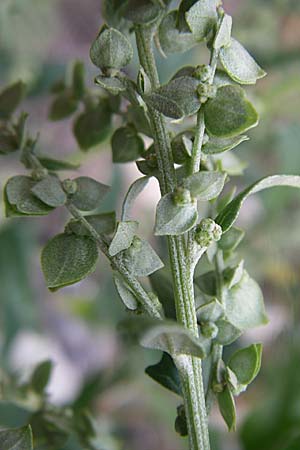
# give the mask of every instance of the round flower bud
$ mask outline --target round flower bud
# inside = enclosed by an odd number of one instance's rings
[[[210,66],[208,65],[201,65],[197,66],[193,74],[193,76],[202,82],[206,82],[207,81],[211,78],[212,74],[212,70]]]
[[[192,201],[192,199],[191,194],[189,190],[182,187],[177,187],[173,194],[173,198],[174,202],[177,206],[183,206],[191,203]]]
[[[217,88],[215,85],[211,85],[207,83],[200,83],[197,89],[198,96],[199,98],[201,103],[205,103],[208,99],[213,98],[215,97],[217,92]]]
[[[48,170],[45,168],[41,168],[43,167],[35,169],[34,169],[32,173],[32,178],[36,181],[40,181],[45,178],[48,174]]]
[[[218,329],[217,325],[214,322],[209,321],[201,323],[201,332],[203,336],[207,338],[212,339],[216,338],[216,337],[218,333]]]
[[[201,221],[196,230],[195,237],[196,242],[202,247],[208,247],[212,242],[216,242],[221,239],[222,233],[222,228],[217,224],[210,218],[206,218]]]
[[[71,195],[75,194],[77,190],[77,185],[76,181],[69,179],[67,179],[62,182],[62,186],[67,195]]]

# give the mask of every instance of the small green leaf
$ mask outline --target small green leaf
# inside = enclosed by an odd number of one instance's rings
[[[227,426],[229,431],[234,431],[236,428],[236,411],[234,398],[228,386],[227,385],[223,391],[223,392],[217,394],[219,409],[224,420]]]
[[[124,163],[134,161],[139,158],[144,151],[145,148],[143,139],[139,136],[137,132],[134,127],[129,126],[125,126],[127,127],[122,127],[116,130],[113,135],[111,141],[113,157],[113,163]]]
[[[26,86],[21,80],[10,85],[0,92],[0,120],[5,120],[9,119],[24,98]]]
[[[179,376],[178,371],[171,357],[167,353],[163,353],[161,360],[156,364],[149,366],[145,369],[146,374],[150,376],[154,380],[166,388],[178,395],[181,396],[182,394],[181,384]]]
[[[203,153],[204,153],[209,155],[218,154],[228,151],[236,147],[243,142],[249,140],[248,136],[242,135],[241,136],[237,136],[232,138],[218,138],[211,136],[206,144],[203,145],[202,149]]]
[[[223,86],[230,85],[236,85],[236,84],[229,76],[224,70],[218,69],[217,69],[215,74],[214,81],[214,85],[219,88]]]
[[[241,87],[232,85],[226,85],[218,88],[216,97],[209,100],[204,104],[205,123],[209,133],[217,137],[234,137],[258,124],[258,115],[252,104],[246,99],[244,90]]]
[[[112,69],[119,70],[129,64],[133,56],[133,50],[131,45],[127,38],[119,31],[113,28],[108,28],[104,26],[100,31],[97,37],[92,44],[90,51],[90,55],[91,61],[105,73]]]
[[[220,26],[217,32],[214,40],[213,47],[217,50],[221,49],[223,47],[230,45],[231,41],[232,19],[232,17],[226,14],[225,14],[223,18]]]
[[[169,193],[162,197],[157,206],[156,212],[155,231],[155,235],[159,236],[164,235],[179,235],[184,233],[191,229],[196,223],[198,219],[198,214],[197,209],[194,203],[181,205],[177,205],[174,200],[174,193]]]
[[[78,99],[74,98],[73,94],[70,90],[66,90],[61,93],[55,98],[50,107],[49,116],[50,120],[54,121],[58,121],[69,117],[77,110],[78,106]]]
[[[199,41],[204,39],[215,25],[216,25],[217,21],[217,0],[198,0],[185,14],[185,18],[188,25],[195,38]]]
[[[0,154],[4,154],[5,155],[13,152],[18,150],[19,149],[19,145],[17,137],[14,131],[9,127],[4,125],[2,127],[0,124]]]
[[[241,281],[228,291],[225,300],[225,308],[227,320],[238,329],[243,330],[263,325],[265,325],[268,321],[265,311],[262,292],[257,283],[250,277],[245,270],[241,280]]]
[[[262,344],[253,344],[248,347],[241,349],[235,352],[231,357],[228,363],[229,368],[236,374],[239,383],[243,385],[248,385],[254,380],[258,373],[260,369],[261,364],[262,348]]]
[[[152,137],[152,133],[149,122],[148,118],[146,117],[145,110],[142,106],[136,105],[130,105],[127,110],[127,117],[128,123],[132,123],[139,132],[144,134],[150,137]]]
[[[50,360],[46,360],[46,361],[41,362],[34,370],[30,380],[30,385],[35,392],[39,394],[43,394],[46,387],[50,379],[51,373],[53,368],[53,364]]]
[[[226,174],[220,172],[202,171],[189,176],[189,177],[183,180],[183,186],[191,192],[191,195],[201,201],[206,201],[211,200],[217,197],[221,192],[224,186]]]
[[[96,242],[91,238],[83,236],[78,236],[74,234],[59,234],[49,241],[44,248],[42,252],[41,259],[42,269],[46,280],[47,286],[51,291],[55,291],[66,286],[76,283],[87,277],[95,270],[98,257],[98,251]]]
[[[184,354],[196,356],[200,358],[204,358],[206,354],[203,342],[198,339],[187,329],[173,321],[159,321],[144,317],[138,318],[130,318],[123,321],[122,322],[120,327],[121,331],[129,333],[133,337],[138,340],[140,344],[144,347],[163,351],[172,355],[177,354]],[[169,346],[171,342],[172,348]]]
[[[32,194],[31,190],[35,186],[36,182],[29,177],[21,175],[22,176],[15,176],[9,179],[5,187],[5,191],[6,199],[9,205],[13,207],[11,208],[22,214],[29,215],[46,215],[51,212],[53,208],[47,205],[38,199]]]
[[[173,287],[171,279],[171,276],[167,275],[164,271],[158,271],[150,276],[150,282],[152,287],[154,291],[157,295],[163,307],[164,313],[166,318],[172,319],[176,320],[176,313],[174,296]]]
[[[111,94],[113,95],[117,95],[126,90],[126,86],[117,78],[113,77],[106,77],[102,75],[98,75],[95,79],[95,83],[101,87],[106,90]]]
[[[138,304],[137,300],[135,296],[128,285],[121,278],[117,273],[114,273],[113,278],[117,291],[122,301],[129,310],[135,310],[138,308]]]
[[[239,328],[236,327],[226,320],[224,319],[219,319],[216,323],[216,324],[218,328],[218,333],[216,337],[216,341],[220,344],[224,346],[229,345],[235,341],[241,336],[242,332]]]
[[[47,205],[55,208],[63,205],[67,202],[67,197],[62,187],[59,179],[55,176],[49,175],[37,183],[30,191],[40,200]]]
[[[138,222],[134,221],[122,221],[118,223],[116,232],[110,244],[109,249],[109,255],[114,256],[124,250],[128,249],[132,243],[138,228]]]
[[[38,158],[41,164],[47,169],[51,171],[68,170],[75,170],[80,166],[77,164],[75,164],[67,161],[59,160],[51,158],[48,158],[48,156],[41,155],[37,155]]]
[[[148,242],[139,238],[135,236],[131,245],[128,249],[124,251],[124,260],[128,269],[133,275],[138,276],[148,276],[160,269],[164,266],[164,264]]]
[[[223,275],[224,280],[228,288],[229,289],[230,289],[234,286],[240,282],[244,272],[244,262],[242,259],[239,264],[233,267],[229,267],[224,270]]]
[[[196,284],[203,293],[212,296],[216,296],[216,290],[217,292],[216,283],[216,276],[215,271],[211,271],[199,276],[194,280]]]
[[[173,158],[175,163],[178,164],[183,164],[190,159],[192,152],[193,140],[192,142],[193,137],[194,137],[192,132],[187,131],[179,134],[173,138],[171,143]]]
[[[85,71],[84,64],[80,61],[76,61],[74,64],[73,68],[72,77],[72,90],[74,98],[78,100],[82,99],[84,95],[85,91]]]
[[[199,322],[206,322],[208,321],[215,322],[224,316],[224,309],[222,305],[217,299],[214,299],[206,303],[198,308],[197,309],[197,318]]]
[[[107,213],[103,213],[101,214],[84,216],[85,220],[90,224],[99,235],[104,234],[109,234],[114,232],[116,225],[116,216],[115,212],[109,212]],[[66,231],[69,231],[79,236],[90,236],[90,233],[84,225],[79,221],[74,219],[70,219],[72,220],[66,225]]]
[[[176,119],[179,119],[185,116],[189,116],[195,114],[199,109],[201,104],[197,92],[197,88],[199,84],[199,81],[192,77],[184,76],[173,79],[166,85],[162,86],[151,94],[145,97],[147,103],[152,107],[168,117]]]
[[[33,450],[33,440],[32,431],[30,425],[21,428],[11,429],[5,429],[0,431],[0,446],[1,450]]]
[[[111,112],[109,104],[106,100],[102,99],[97,106],[89,108],[78,116],[75,120],[73,127],[73,132],[80,148],[85,151],[92,147],[101,143],[107,138],[111,130]]]
[[[77,188],[76,193],[72,195],[71,200],[73,205],[77,207],[80,211],[90,211],[94,210],[99,207],[104,198],[110,189],[110,187],[99,182],[93,179],[88,177],[82,176],[73,180],[76,182]]]
[[[243,239],[245,235],[245,233],[242,229],[234,227],[232,227],[229,231],[222,235],[221,239],[218,243],[218,245],[224,252],[228,252],[233,251],[236,249]]]
[[[177,11],[171,11],[165,16],[160,25],[159,30],[159,41],[162,49],[165,54],[174,53],[186,51],[190,49],[196,45],[196,41],[194,35],[190,32],[182,32],[178,29],[177,24]]]
[[[272,187],[283,186],[300,188],[300,176],[294,175],[274,175],[263,178],[251,185],[243,191],[222,210],[219,214],[215,220],[222,228],[224,233],[229,230],[237,218],[240,210],[244,202],[249,196],[253,194]]]
[[[126,221],[130,219],[131,211],[132,206],[135,200],[138,196],[145,188],[147,185],[149,181],[149,177],[144,177],[137,179],[130,187],[124,199],[122,207],[122,221]]]
[[[232,38],[229,46],[223,47],[220,51],[220,59],[224,68],[228,74],[232,79],[238,83],[243,84],[255,84],[258,79],[263,78],[267,73],[262,69],[259,66],[248,52],[239,42]]]
[[[156,2],[149,0],[128,0],[123,14],[126,19],[131,21],[137,24],[144,24],[152,22],[157,19],[160,13],[161,8]]]

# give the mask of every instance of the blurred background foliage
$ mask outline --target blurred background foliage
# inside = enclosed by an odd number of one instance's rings
[[[126,314],[112,285],[108,264],[102,259],[95,275],[77,285],[52,294],[46,291],[39,264],[40,248],[47,239],[62,229],[65,218],[60,210],[45,219],[5,220],[2,207],[0,223],[0,268],[1,368],[24,381],[36,363],[49,358],[55,362],[48,390],[52,404],[90,409],[97,420],[103,450],[185,450],[188,444],[173,432],[177,398],[161,388],[144,375],[145,366],[159,359],[158,353],[130,347],[118,339],[115,325]],[[300,337],[299,333],[300,251],[300,212],[298,192],[276,189],[248,201],[241,214],[240,224],[247,232],[241,251],[248,269],[259,281],[264,291],[270,322],[264,329],[258,329],[242,338],[244,342],[251,338],[264,343],[262,373],[238,403],[239,421],[237,434],[228,434],[217,412],[212,413],[213,450],[300,450]],[[133,163],[112,168],[109,141],[87,154],[80,153],[72,135],[69,120],[53,124],[47,120],[51,84],[62,77],[75,58],[86,62],[87,78],[91,87],[95,71],[88,59],[89,46],[101,23],[101,0],[0,0],[0,85],[19,79],[28,82],[28,97],[23,108],[30,113],[30,129],[41,132],[40,145],[43,152],[82,163],[80,171],[112,185],[113,190],[105,205],[110,210],[117,208],[128,186],[138,173]],[[238,175],[244,171],[244,176],[236,179],[240,187],[263,176],[277,172],[300,174],[300,2],[296,0],[224,0],[225,9],[234,16],[234,33],[270,75],[249,91],[262,117],[259,127],[251,132],[251,140],[243,144],[238,152],[227,161]],[[150,237],[158,194],[155,182],[141,198],[135,211],[142,224],[142,234]],[[194,64],[204,61],[207,55],[202,49],[197,48],[183,56],[178,53],[166,61],[158,55],[161,78],[166,81],[177,65]],[[21,408],[3,400],[0,404],[0,426],[20,426],[26,422],[26,414]],[[2,187],[8,177],[22,170],[13,155],[1,159],[0,182]],[[72,436],[66,444],[52,450],[74,450],[82,448]],[[136,66],[128,68],[135,76]]]

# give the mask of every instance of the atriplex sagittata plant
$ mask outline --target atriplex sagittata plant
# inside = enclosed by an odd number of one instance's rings
[[[59,207],[66,207],[72,217],[62,233],[51,239],[42,250],[41,264],[48,288],[53,291],[82,280],[95,270],[99,249],[110,261],[115,285],[121,299],[132,315],[119,326],[121,331],[137,339],[144,347],[162,350],[161,361],[145,370],[149,376],[178,395],[181,400],[175,423],[176,431],[183,436],[188,435],[190,450],[209,450],[208,417],[215,398],[229,430],[234,430],[236,421],[235,397],[245,390],[260,370],[262,347],[260,343],[255,343],[234,353],[229,360],[223,361],[223,347],[234,342],[244,331],[267,322],[261,290],[245,269],[243,260],[239,259],[236,250],[245,232],[234,225],[244,201],[252,194],[273,186],[287,186],[300,187],[300,176],[275,175],[263,178],[236,195],[231,181],[233,174],[223,163],[223,155],[248,139],[246,132],[258,124],[258,115],[241,85],[251,85],[266,75],[244,47],[231,36],[232,18],[224,12],[219,0],[182,0],[177,9],[169,11],[170,0],[103,0],[103,11],[106,21],[91,46],[90,55],[93,64],[101,70],[95,81],[99,88],[96,93],[85,86],[83,65],[79,62],[74,65],[72,79],[67,83],[57,83],[53,89],[55,96],[50,113],[51,120],[59,120],[81,111],[75,116],[73,131],[80,148],[85,151],[111,136],[113,163],[135,162],[143,176],[131,185],[124,200],[121,217],[116,221],[115,212],[99,212],[99,205],[110,188],[91,178],[83,176],[61,180],[57,174],[58,170],[75,170],[68,162],[53,159],[39,151],[37,139],[31,137],[26,130],[26,113],[13,122],[11,116],[23,96],[24,85],[18,82],[3,90],[0,96],[0,148],[2,155],[20,150],[20,160],[29,171],[28,175],[17,175],[7,181],[4,191],[6,217],[47,215]],[[132,202],[146,186],[150,177],[155,177],[160,185],[161,197],[156,209],[155,236],[164,236],[168,244],[170,277],[162,261],[146,240],[138,236],[138,224],[132,216]],[[207,47],[210,53],[208,64],[180,67],[167,84],[160,85],[153,49],[154,44],[167,59],[167,54],[186,51],[199,44]],[[133,59],[132,34],[135,38],[140,67],[136,79],[129,78],[125,68]],[[207,272],[194,276],[196,266],[204,262]],[[198,202],[207,213],[205,217],[198,212]],[[118,128],[112,131],[112,123],[118,123]]]

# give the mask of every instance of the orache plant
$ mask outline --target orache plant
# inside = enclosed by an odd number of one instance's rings
[[[66,207],[72,217],[64,231],[50,240],[42,250],[41,263],[48,288],[53,291],[82,280],[95,270],[99,249],[110,261],[115,285],[121,299],[132,315],[119,325],[120,332],[130,336],[145,347],[160,350],[164,353],[158,363],[145,369],[148,375],[181,398],[175,423],[176,431],[183,436],[188,435],[190,450],[209,450],[208,417],[215,398],[229,430],[235,430],[236,414],[234,397],[242,393],[258,374],[261,362],[262,344],[255,343],[234,353],[229,360],[223,360],[223,347],[232,344],[246,330],[267,323],[261,289],[245,269],[236,252],[245,232],[234,225],[244,201],[252,194],[273,186],[287,186],[300,187],[300,176],[274,175],[261,179],[237,195],[231,182],[234,172],[226,167],[223,155],[248,139],[246,132],[258,124],[258,115],[241,85],[252,85],[265,74],[245,48],[231,36],[232,18],[224,12],[219,0],[182,0],[176,10],[169,11],[169,0],[108,0],[102,2],[106,22],[90,47],[91,61],[101,70],[95,81],[100,90],[95,92],[86,88],[82,63],[75,63],[70,83],[58,83],[53,89],[55,96],[50,113],[51,120],[59,120],[74,114],[81,104],[82,111],[75,117],[73,131],[80,148],[85,151],[104,140],[111,134],[113,163],[135,162],[144,176],[132,183],[124,200],[120,219],[116,223],[115,212],[99,212],[99,207],[109,187],[91,178],[82,176],[61,181],[56,171],[74,169],[69,163],[52,159],[40,153],[37,142],[25,130],[26,114],[14,122],[10,119],[23,94],[23,84],[19,82],[2,91],[0,98],[0,151],[5,154],[20,149],[21,160],[30,174],[14,176],[6,182],[4,197],[7,217],[47,215],[57,207]],[[146,240],[138,236],[138,224],[132,216],[132,202],[147,185],[149,177],[155,177],[160,185],[161,198],[157,206],[154,235],[166,237],[169,254],[169,270],[163,269],[164,263]],[[210,55],[207,64],[179,68],[167,84],[160,85],[153,49],[154,44],[163,55],[186,51],[199,44],[207,47]],[[140,67],[136,79],[129,78],[125,69],[134,56],[129,35],[135,36]],[[119,127],[112,134],[112,123],[118,123]],[[206,216],[198,214],[198,202]]]

